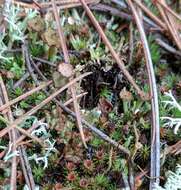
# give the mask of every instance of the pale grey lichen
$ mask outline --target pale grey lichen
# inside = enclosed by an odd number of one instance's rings
[[[164,188],[155,184],[154,190],[177,190],[181,189],[181,165],[179,165],[176,167],[176,171],[175,172],[169,171],[168,173],[168,177],[166,182],[164,186]]]
[[[161,119],[166,121],[163,125],[163,127],[169,127],[173,128],[174,126],[174,133],[177,134],[179,129],[181,125],[181,118],[175,118],[167,116],[163,117],[161,117]],[[170,110],[176,108],[180,113],[181,111],[181,107],[172,94],[172,92],[170,91],[168,92],[167,93],[166,91],[165,96],[167,96],[170,100],[161,101],[166,105],[164,106],[169,108],[167,109]]]

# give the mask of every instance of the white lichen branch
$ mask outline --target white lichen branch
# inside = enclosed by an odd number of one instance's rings
[[[161,117],[161,119],[166,121],[163,126],[164,127],[169,127],[173,128],[174,126],[174,134],[177,134],[179,129],[181,126],[181,118],[175,118],[167,116],[163,117]],[[168,110],[174,109],[174,108],[178,110],[180,113],[181,111],[181,105],[179,105],[179,104],[172,94],[172,92],[170,91],[164,94],[172,100],[168,100],[162,101],[165,105],[165,107],[170,106],[168,108],[170,109]]]

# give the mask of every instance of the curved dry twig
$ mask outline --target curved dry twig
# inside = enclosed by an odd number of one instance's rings
[[[151,95],[152,116],[152,129],[151,156],[151,172],[150,177],[151,175],[152,180],[150,180],[150,189],[153,189],[153,185],[155,182],[159,185],[160,169],[160,134],[159,117],[159,113],[158,98],[156,81],[153,66],[150,52],[144,29],[140,17],[137,12],[133,3],[131,0],[127,0],[127,2],[132,11],[133,15],[134,15],[137,26],[140,33],[141,40],[143,45],[146,63],[147,70],[149,79],[149,83]]]

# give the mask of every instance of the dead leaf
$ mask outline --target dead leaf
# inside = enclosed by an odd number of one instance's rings
[[[102,113],[108,113],[112,111],[113,107],[112,103],[107,100],[107,99],[102,97],[102,98],[99,99],[99,109],[100,109]]]
[[[64,85],[68,83],[68,78],[67,78],[63,76],[62,75],[62,74],[56,71],[55,72],[54,71],[52,75],[53,79],[54,85],[56,88],[60,88],[64,86]]]
[[[133,98],[132,94],[130,93],[132,92],[127,91],[125,87],[121,90],[121,91],[119,95],[122,100],[125,101],[131,101]]]
[[[50,22],[50,24],[53,20],[54,22],[54,19],[53,12],[48,11],[45,15],[45,20],[46,22]]]
[[[44,41],[50,46],[57,46],[55,47],[60,48],[60,44],[59,37],[55,29],[54,31],[52,28],[48,28],[42,35],[41,38],[42,36],[43,41]]]
[[[81,161],[80,157],[71,155],[66,155],[65,157],[65,161],[66,160],[70,162],[72,162],[76,164],[76,163],[80,163]]]
[[[32,30],[37,32],[41,32],[45,29],[45,25],[44,21],[40,16],[36,16],[36,17],[31,19],[31,20],[28,21],[28,27]]]
[[[22,185],[24,182],[24,177],[22,171],[18,170],[17,173],[17,181],[20,182],[18,183]]]
[[[100,119],[100,122],[103,126],[104,125],[107,123],[108,119],[108,113],[110,113],[112,111],[113,107],[112,103],[107,100],[106,98],[102,97],[99,99],[98,109],[101,110],[101,115],[99,119]]]

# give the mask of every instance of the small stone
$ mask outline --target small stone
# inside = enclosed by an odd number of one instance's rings
[[[38,32],[40,32],[44,30],[45,28],[45,23],[43,19],[39,16],[36,16],[36,17],[29,20],[28,23],[28,27],[32,30]]]
[[[73,68],[71,64],[65,63],[60,63],[58,66],[58,71],[65,77],[71,77],[73,74]]]

